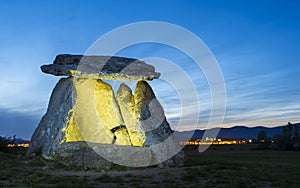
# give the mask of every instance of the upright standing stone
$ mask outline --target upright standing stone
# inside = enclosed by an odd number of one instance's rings
[[[148,146],[155,145],[162,142],[172,134],[170,127],[167,121],[162,107],[156,97],[153,91],[147,82],[143,81],[138,81],[134,94],[135,108],[135,113],[137,120],[137,126],[142,128],[146,135],[146,139],[143,146]]]
[[[103,127],[111,133],[109,134],[115,134],[115,144],[120,145],[131,145],[130,139],[128,134],[126,128],[121,126],[124,124],[123,121],[119,107],[115,99],[114,94],[112,87],[108,84],[100,80],[96,80],[95,98],[94,96],[95,101],[96,111]]]
[[[75,117],[76,125],[77,125],[82,136],[84,141],[95,143],[112,144],[114,140],[114,134],[106,127],[107,123],[103,120],[99,116],[97,112],[97,106],[96,102],[100,97],[100,100],[109,100],[109,96],[104,98],[102,95],[99,95],[97,84],[97,80],[93,79],[78,78],[74,78],[75,87],[76,95],[75,105],[73,109]],[[71,136],[72,133],[67,135]]]
[[[53,90],[47,110],[46,114],[42,118],[32,137],[29,150],[28,148],[28,153],[32,153],[40,150],[45,158],[52,158],[57,151],[59,144],[65,140],[65,131],[63,131],[67,123],[67,117],[69,117],[69,113],[72,108],[74,104],[74,97],[73,99],[74,91],[74,87],[73,83],[72,78],[62,78],[57,84]]]
[[[159,166],[179,166],[183,165],[184,158],[184,154],[179,145],[179,142],[175,140],[172,134],[172,131],[166,118],[162,107],[149,84],[145,81],[139,81],[137,84],[134,95],[135,105],[135,112],[137,119],[137,123],[145,133],[146,139],[143,146],[147,147],[151,147],[155,159]],[[166,158],[170,158],[167,161]]]
[[[133,146],[143,146],[146,139],[146,137],[145,133],[141,128],[137,122],[137,117],[135,111],[135,104],[134,97],[131,90],[126,84],[122,83],[119,88],[117,92],[117,96],[116,98],[119,104],[123,118],[127,128],[131,141]]]

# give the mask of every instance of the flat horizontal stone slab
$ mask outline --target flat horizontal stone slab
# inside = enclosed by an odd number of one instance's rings
[[[57,56],[52,64],[40,66],[43,73],[51,74],[57,76],[74,76],[82,78],[89,78],[100,79],[102,78],[110,80],[152,80],[160,77],[160,73],[155,72],[155,68],[151,65],[147,64],[143,61],[137,59],[113,56],[90,56],[76,55],[62,54]]]

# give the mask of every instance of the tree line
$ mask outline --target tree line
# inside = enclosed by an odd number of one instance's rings
[[[11,137],[1,137],[0,135],[0,151],[4,152],[8,151],[8,146],[11,145],[15,145],[16,143],[16,135],[12,136],[14,137],[9,136]]]
[[[257,139],[259,143],[258,149],[270,149],[289,150],[296,150],[296,151],[300,150],[300,143],[299,130],[299,126],[295,124],[294,126],[292,123],[288,122],[287,126],[283,126],[282,132],[283,133],[274,135],[272,138],[268,137],[266,132],[261,130],[258,134]]]

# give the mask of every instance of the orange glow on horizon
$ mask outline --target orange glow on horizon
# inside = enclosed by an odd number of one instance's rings
[[[7,147],[25,147],[27,148],[31,145],[28,143],[22,143],[20,144],[7,144]]]

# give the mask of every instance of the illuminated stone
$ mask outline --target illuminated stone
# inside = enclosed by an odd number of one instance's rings
[[[97,85],[98,81],[93,79],[74,79],[75,90],[76,96],[74,110],[75,119],[81,134],[85,141],[95,143],[104,143],[111,144],[114,139],[114,135],[107,127],[108,122],[104,118],[103,120],[99,117],[99,113],[97,113],[97,105],[103,105],[98,101],[103,101],[108,100],[108,97],[100,99],[105,95],[100,94],[97,90]]]
[[[113,136],[112,129],[119,126],[123,124],[123,121],[119,107],[115,99],[114,94],[112,87],[108,84],[100,80],[97,80],[95,86],[95,96],[94,96],[96,111],[101,124],[107,132]],[[131,145],[130,139],[126,129],[118,129],[115,133],[116,140],[115,144],[122,145]]]
[[[47,112],[42,119],[34,133],[31,140],[31,145],[28,151],[29,154],[41,149],[45,158],[52,158],[57,153],[58,147],[61,143],[68,142],[86,141],[91,143],[112,144],[112,143],[122,145],[131,145],[130,139],[126,129],[116,131],[114,135],[111,131],[111,129],[123,123],[119,108],[115,100],[111,86],[99,80],[89,79],[76,79],[72,77],[68,78],[62,78],[54,89],[50,100]]]
[[[66,127],[61,131],[65,132],[65,140],[62,142],[69,142],[84,141],[81,134],[76,121],[75,118],[74,114],[72,110],[70,110],[69,113],[67,120]]]
[[[131,90],[126,84],[122,83],[119,88],[117,92],[117,96],[116,98],[119,104],[123,118],[127,128],[131,141],[133,146],[143,146],[144,143],[146,139],[145,133],[141,128],[137,122],[137,119],[135,111],[135,106],[134,97]]]
[[[57,55],[54,64],[41,67],[44,72],[56,75],[60,75],[71,76],[68,78],[62,78],[55,87],[52,93],[46,113],[41,120],[32,137],[28,154],[41,150],[43,157],[50,159],[56,158],[57,160],[71,165],[88,167],[89,168],[102,168],[111,167],[112,163],[98,156],[89,146],[119,158],[123,158],[123,162],[130,162],[130,160],[143,161],[150,165],[155,161],[161,162],[161,166],[174,166],[181,165],[183,160],[183,156],[181,152],[164,162],[166,156],[177,149],[170,127],[166,119],[163,109],[150,86],[147,82],[141,80],[151,80],[159,77],[160,74],[155,72],[154,67],[136,59],[118,57],[96,56]],[[125,80],[138,80],[133,96],[131,89],[126,84],[121,84],[116,97],[112,88],[113,87],[99,78]],[[162,142],[168,143],[157,148]],[[146,156],[150,156],[150,158],[144,159]]]

